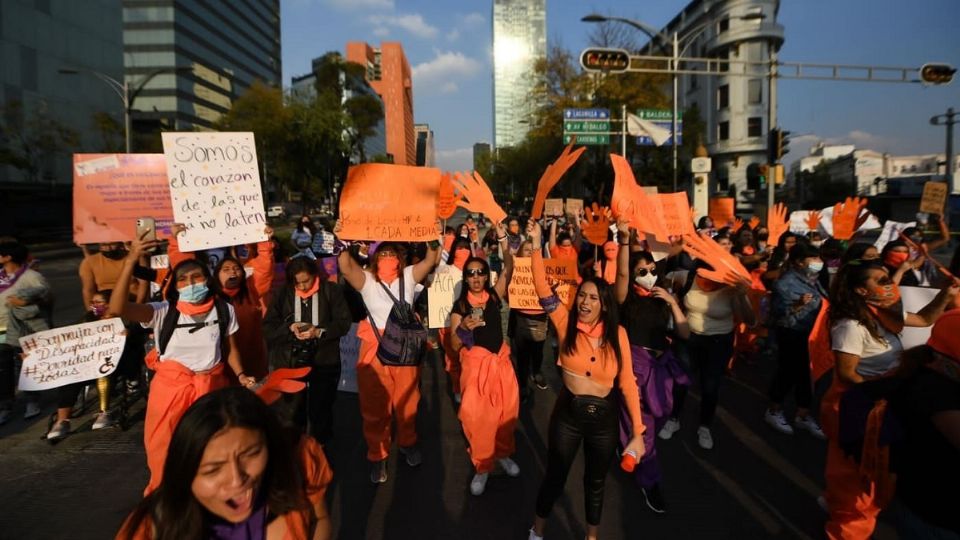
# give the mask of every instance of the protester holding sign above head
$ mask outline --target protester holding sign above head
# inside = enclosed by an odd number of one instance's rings
[[[189,258],[177,264],[172,271],[171,285],[165,293],[166,301],[143,304],[129,302],[126,295],[115,294],[111,296],[110,311],[154,330],[157,346],[147,364],[157,370],[151,385],[147,406],[144,431],[145,444],[151,477],[145,493],[150,493],[159,485],[171,433],[185,410],[201,395],[228,384],[224,363],[228,363],[242,386],[252,386],[257,380],[243,372],[236,337],[238,325],[233,306],[217,297],[211,289],[211,276],[206,266]],[[148,249],[156,245],[155,241],[144,242],[134,239],[117,284],[117,290],[126,290],[139,257]]]
[[[370,478],[375,484],[387,481],[386,462],[391,448],[391,425],[395,416],[397,423],[397,442],[408,465],[414,467],[422,464],[422,455],[417,447],[416,414],[419,398],[419,352],[404,347],[399,352],[393,345],[399,342],[414,344],[418,337],[412,320],[400,320],[401,314],[406,319],[411,318],[416,286],[433,270],[439,255],[439,240],[429,241],[426,256],[415,265],[406,265],[406,251],[400,243],[381,242],[371,260],[370,270],[363,270],[346,250],[338,255],[339,268],[346,282],[361,294],[369,316],[359,324],[357,335],[361,341],[360,357],[356,366],[364,436],[367,443],[367,459],[372,463]],[[338,222],[334,232],[339,233],[342,225]],[[438,220],[435,231],[440,231],[442,227]]]
[[[532,540],[542,540],[547,519],[557,499],[562,495],[570,468],[582,443],[585,457],[584,490],[588,540],[596,540],[602,512],[605,479],[615,455],[619,435],[617,421],[619,405],[616,396],[621,395],[630,417],[633,430],[624,453],[635,459],[644,454],[643,423],[636,378],[625,356],[630,345],[625,330],[619,326],[618,310],[611,288],[602,280],[587,278],[578,286],[573,310],[566,310],[547,282],[543,256],[540,249],[541,229],[535,221],[531,220],[526,231],[534,246],[532,265],[534,281],[541,305],[548,314],[561,342],[561,352],[558,363],[562,373],[563,386],[550,419],[547,469],[537,497],[535,520],[529,536]]]
[[[821,402],[821,418],[828,441],[824,497],[830,516],[826,525],[827,536],[831,539],[868,539],[873,532],[877,516],[891,493],[879,493],[876,484],[864,485],[860,464],[845,454],[839,443],[839,407],[842,396],[854,384],[891,374],[898,365],[902,347],[900,335],[904,327],[929,327],[957,295],[960,286],[954,285],[945,288],[926,306],[916,313],[908,313],[903,309],[898,286],[892,280],[886,268],[878,261],[853,260],[842,267],[830,292],[831,305],[829,310],[830,340],[836,363],[831,386]]]

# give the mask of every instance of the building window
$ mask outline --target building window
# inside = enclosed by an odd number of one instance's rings
[[[730,67],[728,62],[725,61],[729,59],[729,52],[726,50],[722,50],[718,52],[717,59],[722,61],[718,63],[718,72],[728,72]]]
[[[730,21],[728,16],[724,16],[718,23],[718,34],[729,30]]]
[[[747,137],[762,137],[762,121],[761,117],[749,117],[747,123]]]
[[[762,104],[762,79],[752,79],[748,81],[748,104]]]
[[[722,109],[729,107],[729,85],[721,85],[718,89],[717,100],[718,104],[718,108]]]
[[[718,123],[718,140],[723,141],[729,140],[729,122],[725,121]]]

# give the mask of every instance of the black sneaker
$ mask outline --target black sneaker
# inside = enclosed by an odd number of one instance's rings
[[[541,373],[535,373],[532,378],[534,383],[538,389],[543,390],[547,390],[549,387]]]
[[[649,488],[640,488],[647,506],[656,513],[661,514],[665,513],[666,510],[665,503],[659,484],[656,484]]]

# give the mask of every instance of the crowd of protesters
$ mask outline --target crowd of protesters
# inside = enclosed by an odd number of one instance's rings
[[[906,538],[958,538],[960,521],[947,494],[960,480],[960,313],[957,302],[960,249],[946,269],[928,255],[950,239],[945,223],[931,235],[912,227],[880,250],[865,241],[835,239],[818,230],[805,234],[783,233],[771,244],[769,227],[757,221],[723,224],[700,218],[696,232],[742,263],[752,279],[732,283],[716,278],[716,261],[690,255],[679,236],[662,252],[624,219],[609,217],[607,242],[593,245],[582,236],[580,215],[531,218],[524,214],[490,224],[480,215],[469,215],[459,224],[437,222],[438,237],[426,243],[342,241],[339,223],[318,224],[303,215],[285,246],[268,226],[264,242],[196,253],[180,252],[176,238],[186,230],[177,224],[168,239],[100,244],[79,266],[85,321],[121,317],[128,333],[116,374],[91,382],[100,395],[93,430],[116,423],[111,396],[147,394],[144,441],[150,477],[144,497],[119,534],[125,538],[239,538],[244,530],[260,531],[249,538],[328,538],[331,524],[322,496],[333,475],[322,449],[334,437],[333,408],[341,375],[340,339],[353,330],[361,345],[355,367],[370,482],[387,483],[387,461],[395,448],[410,468],[424,463],[416,428],[421,363],[441,357],[474,470],[469,493],[481,497],[494,468],[513,478],[522,472],[512,457],[517,417],[536,391],[557,395],[548,428],[546,466],[528,538],[539,540],[581,446],[584,454],[583,492],[588,538],[597,538],[607,473],[616,461],[633,476],[650,511],[667,512],[656,441],[679,436],[688,387],[696,380],[700,394],[696,442],[707,452],[717,444],[712,431],[724,380],[736,361],[768,358],[776,363],[764,417],[773,437],[802,435],[826,440],[825,491],[820,501],[827,512],[826,535],[833,539],[870,539],[879,513],[895,496],[903,508],[898,525]],[[0,242],[0,419],[5,423],[13,412],[20,337],[52,327],[52,292],[23,245],[8,237]],[[428,332],[426,304],[434,274],[448,270],[462,273],[447,328]],[[302,390],[266,404],[253,393],[277,369],[309,367]],[[517,258],[529,259],[540,306],[535,309],[510,308],[509,288]],[[57,388],[57,406],[47,437],[55,442],[70,435],[73,409],[86,383]],[[550,259],[574,260],[579,277],[565,304],[543,266]],[[815,395],[811,359],[820,353],[830,357],[832,383],[822,400]],[[932,301],[911,313],[903,308],[899,286],[939,288]],[[933,327],[927,345],[904,351],[900,333],[908,326]],[[39,394],[23,392],[25,419],[41,414]],[[899,436],[884,448],[870,435],[896,424]],[[169,266],[151,269],[150,256],[165,248]],[[555,363],[560,384],[551,390],[546,370]]]

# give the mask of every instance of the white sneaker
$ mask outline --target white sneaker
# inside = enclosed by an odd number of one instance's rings
[[[93,423],[92,430],[97,430],[112,426],[116,423],[109,411],[103,411],[97,414],[95,422]]]
[[[510,457],[498,459],[498,461],[501,466],[506,474],[510,477],[517,477],[520,473],[520,469],[518,465]]]
[[[790,435],[794,434],[794,429],[787,421],[782,411],[772,411],[768,409],[765,413],[764,418],[766,422],[777,431],[783,434]]]
[[[40,415],[41,414],[41,410],[40,406],[36,403],[31,401],[27,403],[25,408],[24,419],[30,419]]]
[[[807,431],[814,437],[821,440],[825,440],[826,437],[820,426],[811,414],[804,417],[797,417],[795,420],[796,427]]]
[[[711,432],[709,428],[705,426],[700,426],[697,431],[698,439],[698,443],[700,447],[706,450],[712,449],[714,445]]]
[[[537,535],[533,529],[531,528],[529,532],[529,535],[528,540],[543,540],[543,536]]]
[[[63,420],[55,423],[46,436],[47,440],[59,440],[65,438],[70,432],[70,424],[69,420]]]
[[[478,496],[483,494],[488,477],[488,473],[476,473],[470,483],[470,491],[473,496]]]
[[[680,423],[678,419],[670,418],[664,425],[659,432],[658,435],[659,439],[667,440],[671,439],[674,434],[679,431],[680,427]]]

